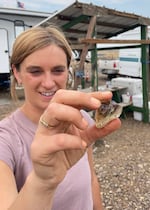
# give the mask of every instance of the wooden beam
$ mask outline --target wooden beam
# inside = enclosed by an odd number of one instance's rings
[[[114,39],[116,40],[106,39],[81,39],[80,42],[86,44],[96,44],[100,43],[105,44],[111,44],[109,43],[114,44],[150,44],[150,40],[118,40]]]
[[[77,70],[82,71],[83,73],[84,69],[84,64],[87,53],[90,45],[89,43],[85,43],[81,53],[79,66]],[[91,17],[87,32],[86,37],[88,39],[92,37],[96,22],[96,16],[92,16],[94,17]],[[81,78],[79,78],[75,77],[74,89],[77,89],[77,87],[81,82]]]
[[[84,44],[70,44],[72,50],[81,50],[82,51],[84,47]],[[93,45],[89,45],[88,50],[90,50],[94,49]]]
[[[81,54],[79,68],[79,70],[83,70],[84,64],[85,59],[88,51],[89,45],[89,44],[90,43],[86,42]],[[89,38],[90,40],[93,34],[94,29],[96,22],[96,16],[93,16],[90,21],[86,37],[87,41]]]

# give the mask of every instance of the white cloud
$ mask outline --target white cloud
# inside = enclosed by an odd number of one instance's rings
[[[4,7],[16,7],[16,1],[14,0],[0,0],[0,5]]]

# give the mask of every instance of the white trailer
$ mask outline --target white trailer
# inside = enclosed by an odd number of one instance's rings
[[[121,48],[122,47],[127,46],[124,44],[102,44],[101,43],[100,48],[106,48],[121,47],[118,50],[118,58],[112,60],[110,59],[99,59],[98,62],[98,69],[103,73],[107,74],[108,76],[111,75],[119,75],[126,76],[142,78],[142,71],[141,52],[141,48],[130,48],[130,46],[134,46],[134,44],[128,44],[129,48]],[[140,34],[140,28],[136,28],[136,29],[123,33],[116,37],[111,38],[113,39],[126,40],[139,40],[141,39]],[[150,38],[150,28],[148,28],[148,35]],[[144,61],[147,62],[149,61]],[[116,62],[116,66],[115,64]]]
[[[142,76],[142,71],[141,54],[141,49],[139,48],[133,48],[131,49],[120,49],[119,52],[119,72],[117,72],[121,75],[129,76],[133,77],[137,77],[141,78]]]
[[[104,58],[106,59],[99,59],[98,62],[98,67],[100,71],[102,74],[106,74],[111,77],[111,76],[119,74],[119,58],[117,59],[108,59]]]
[[[12,46],[15,39],[20,33],[29,28],[36,25],[37,24],[52,14],[48,13],[40,12],[29,11],[24,9],[16,9],[4,8],[0,7],[0,87],[2,86],[9,85],[9,79],[10,73],[9,60],[11,56]]]

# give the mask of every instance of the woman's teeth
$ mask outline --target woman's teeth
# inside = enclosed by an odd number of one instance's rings
[[[54,94],[54,92],[42,92],[41,94],[48,97],[49,96],[55,95]]]

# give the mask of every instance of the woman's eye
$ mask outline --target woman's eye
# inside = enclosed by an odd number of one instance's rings
[[[41,74],[41,71],[39,70],[34,70],[30,72],[32,75],[37,75]]]
[[[27,72],[30,74],[35,76],[41,74],[43,72],[41,68],[38,66],[30,66],[28,67],[27,68]]]
[[[58,72],[58,74],[64,72],[65,70],[65,68],[61,67],[63,68],[56,68],[52,70],[52,72],[57,74]]]
[[[61,69],[58,69],[54,71],[56,72],[60,73],[58,72],[63,72],[65,70]]]

